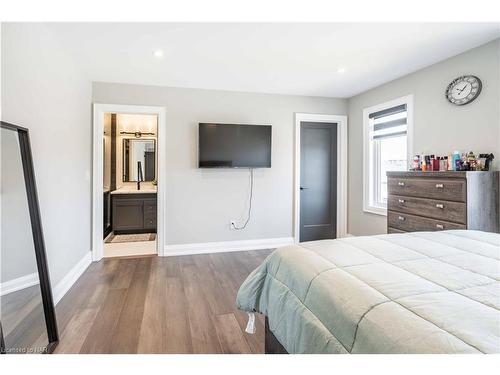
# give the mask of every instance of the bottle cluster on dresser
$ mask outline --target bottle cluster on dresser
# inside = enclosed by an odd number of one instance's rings
[[[456,151],[451,154],[444,156],[426,155],[422,154],[416,155],[413,159],[413,164],[411,170],[416,171],[486,171],[490,170],[494,156],[492,153],[486,154],[479,154],[476,156],[472,151],[468,153],[462,153]]]

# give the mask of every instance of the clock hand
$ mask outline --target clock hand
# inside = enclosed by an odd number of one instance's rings
[[[460,93],[462,93],[467,86],[467,83],[460,91],[459,89]],[[458,88],[457,89],[458,91]]]

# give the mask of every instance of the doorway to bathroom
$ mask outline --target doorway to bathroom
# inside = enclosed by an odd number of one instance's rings
[[[103,258],[154,255],[163,255],[164,212],[163,207],[163,163],[165,151],[164,139],[165,135],[165,112],[163,107],[153,107],[99,104],[94,104],[93,197],[93,260],[97,261]]]

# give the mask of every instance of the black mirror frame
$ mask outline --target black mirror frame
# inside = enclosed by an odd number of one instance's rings
[[[15,125],[6,122],[0,121],[0,127],[18,132],[19,143],[28,204],[37,266],[44,312],[48,338],[48,344],[44,353],[52,353],[59,342],[59,338],[52,291],[49,274],[40,214],[32,156],[28,129]],[[5,344],[0,321],[0,353],[5,354]]]
[[[154,145],[155,154],[154,157],[154,167],[155,175],[153,180],[147,181],[140,181],[143,182],[150,182],[155,181],[157,177],[157,173],[156,169],[157,165],[157,150],[156,139],[152,138],[123,138],[122,141],[122,182],[138,182],[136,181],[125,180],[125,145],[126,141],[133,140],[144,140],[153,141]]]

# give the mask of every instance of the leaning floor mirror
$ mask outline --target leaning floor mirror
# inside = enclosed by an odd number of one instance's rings
[[[0,160],[0,273],[0,350],[2,354],[51,353],[58,343],[58,333],[43,236],[28,130],[12,124],[1,122],[0,145],[1,145]]]

